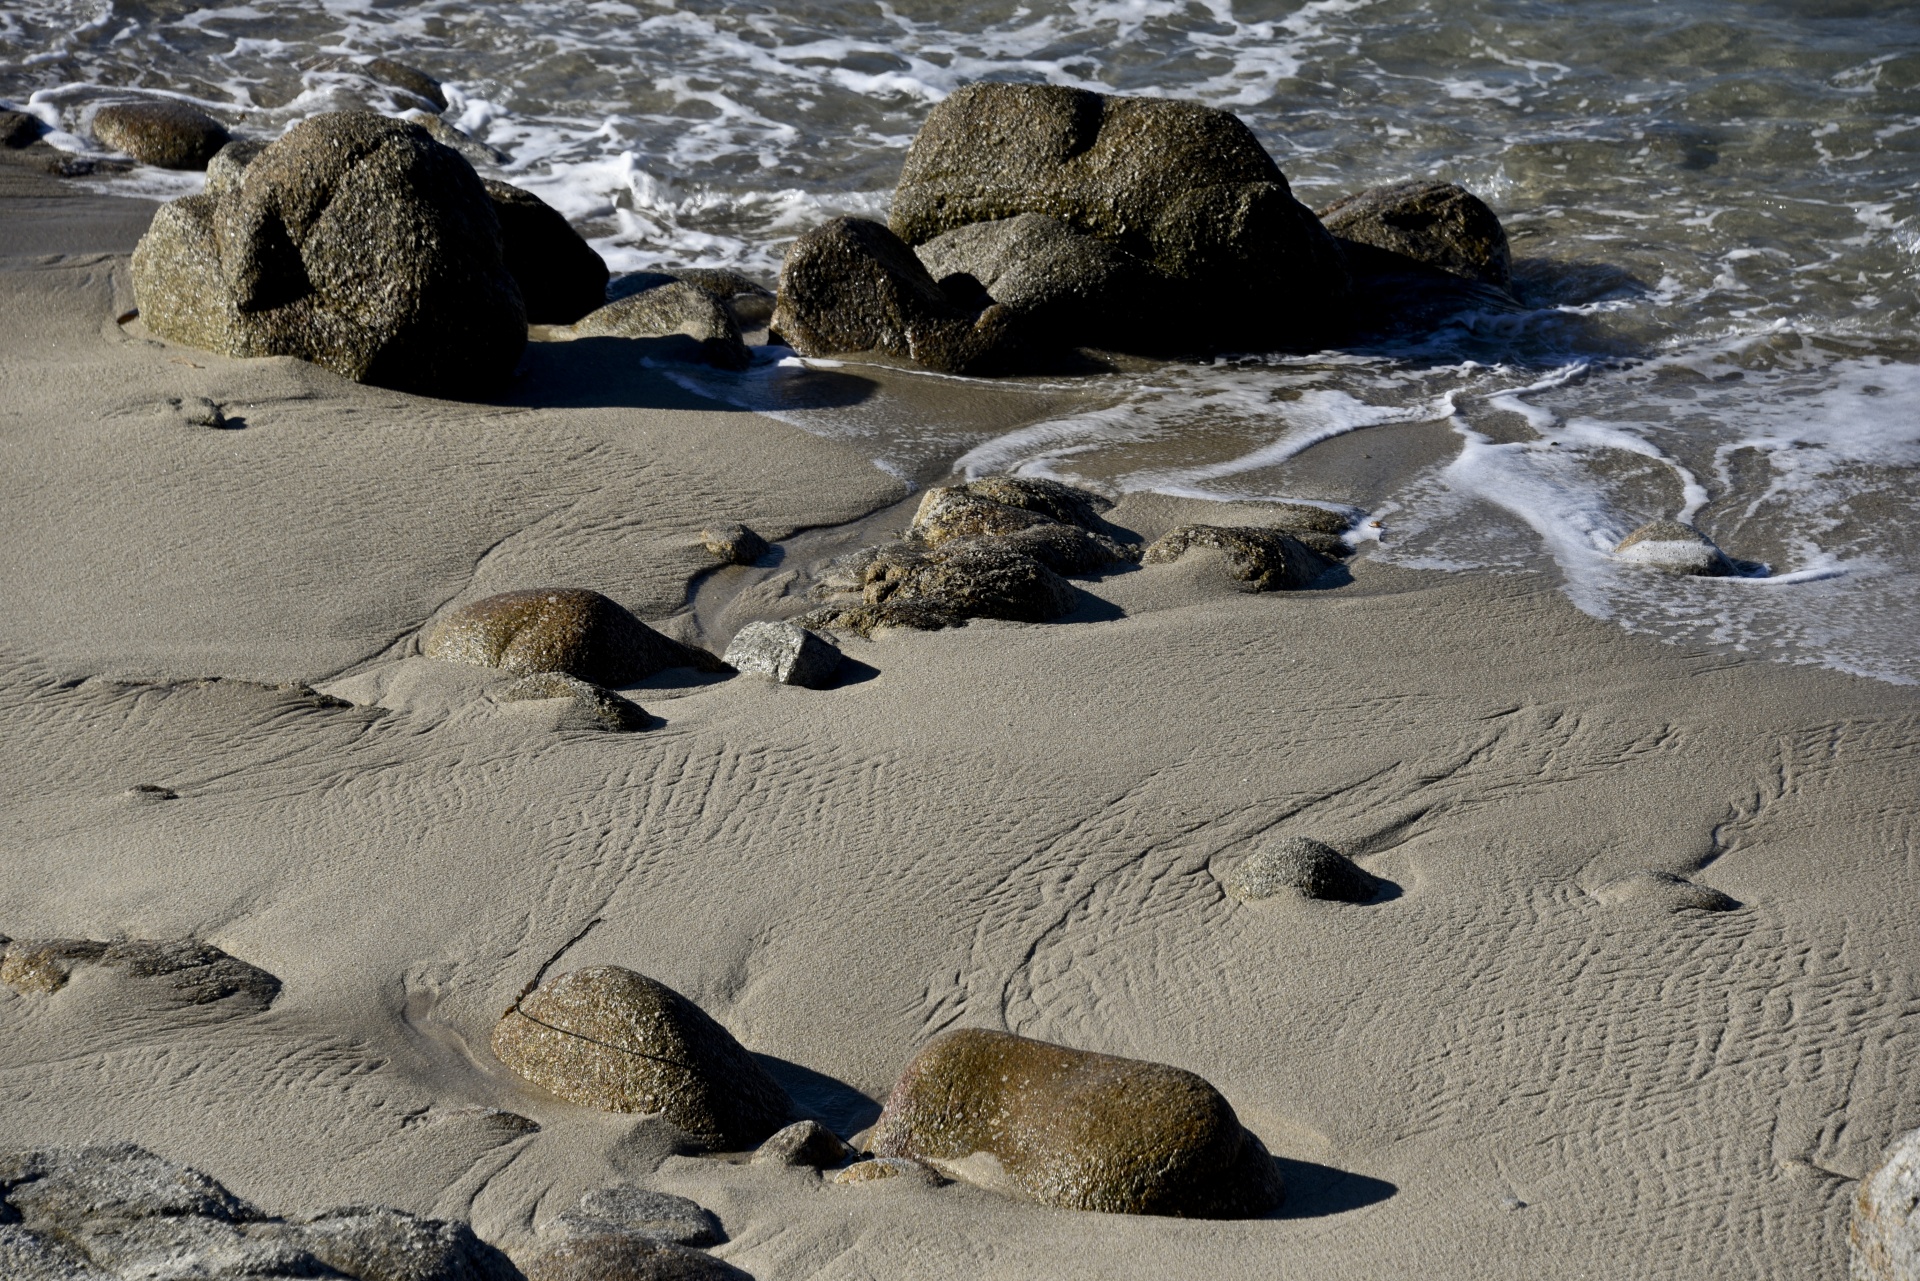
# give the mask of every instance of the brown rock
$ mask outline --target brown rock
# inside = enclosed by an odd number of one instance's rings
[[[769,553],[770,547],[766,540],[750,528],[736,522],[729,522],[709,526],[701,531],[701,541],[704,549],[726,564],[750,565]]]
[[[923,1186],[938,1186],[948,1182],[938,1172],[917,1161],[899,1157],[882,1157],[858,1161],[837,1172],[831,1182],[840,1185],[857,1185],[904,1177]]]
[[[776,299],[774,291],[739,272],[722,268],[677,268],[672,274],[677,278],[700,287],[722,301],[742,329],[764,327],[770,322]]]
[[[530,192],[499,180],[487,179],[482,181],[501,226],[505,266],[518,282],[530,324],[571,324],[604,305],[609,272],[599,254],[589,246],[562,214]]]
[[[999,1032],[964,1028],[937,1036],[904,1069],[873,1132],[872,1150],[879,1157],[907,1157],[932,1165],[943,1173],[1022,1198],[1067,1208],[1191,1217],[1262,1216],[1278,1204],[1283,1190],[1272,1160],[1258,1139],[1245,1131],[1225,1099],[1201,1077],[1167,1065],[1098,1054]]]
[[[818,1121],[807,1119],[788,1125],[771,1136],[756,1150],[750,1161],[754,1164],[768,1164],[801,1167],[826,1168],[839,1166],[852,1155],[852,1149]]]
[[[109,149],[125,152],[139,162],[176,170],[204,170],[214,155],[232,139],[230,133],[217,120],[184,103],[171,100],[144,100],[135,102],[113,103],[100,107],[92,119],[93,133]]]
[[[1137,559],[1137,551],[1089,528],[1099,524],[1095,506],[1106,502],[1098,496],[1054,482],[1008,477],[995,477],[956,486],[930,488],[923,497],[910,528],[911,535],[932,548],[963,539],[993,538],[1002,546],[1037,561],[1059,574],[1088,574]]]
[[[1369,189],[1346,197],[1318,211],[1324,226],[1341,240],[1369,246],[1459,278],[1511,293],[1513,285],[1509,244],[1499,220],[1482,201],[1457,184],[1431,180],[1419,180]]]
[[[709,652],[664,637],[602,594],[583,588],[547,588],[501,593],[464,606],[436,624],[427,635],[421,650],[428,657],[480,666],[499,667],[514,673],[560,672],[604,687],[636,682],[667,668],[684,666],[714,673],[730,670]]]
[[[1305,545],[1288,530],[1237,526],[1187,525],[1173,530],[1148,547],[1142,557],[1143,563],[1154,564],[1176,561],[1193,547],[1215,548],[1225,554],[1230,574],[1249,592],[1292,590],[1310,585],[1334,565],[1330,559]]]
[[[721,1025],[672,989],[633,971],[613,966],[599,966],[563,974],[522,997],[500,1020],[491,1039],[494,1052],[516,1074],[570,1102],[617,1112],[660,1113],[682,1130],[717,1148],[739,1149],[753,1146],[791,1120],[792,1104],[783,1090]]]

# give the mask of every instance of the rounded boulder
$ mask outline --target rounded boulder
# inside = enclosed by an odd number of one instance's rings
[[[222,123],[186,103],[170,100],[149,100],[108,104],[98,109],[91,124],[96,138],[107,147],[127,154],[137,161],[163,168],[194,171],[206,170],[210,160],[233,139]]]
[[[500,593],[466,605],[433,626],[421,647],[427,658],[500,668],[520,675],[556,671],[601,686],[616,686],[641,680],[667,668],[684,666],[719,673],[729,669],[711,654],[661,635],[603,594],[583,588],[547,588]]]

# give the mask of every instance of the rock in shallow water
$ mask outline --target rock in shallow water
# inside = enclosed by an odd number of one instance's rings
[[[1913,1281],[1920,1276],[1920,1129],[1898,1138],[1886,1151],[1880,1164],[1859,1181],[1849,1231],[1850,1253],[1849,1281]]]
[[[1288,530],[1237,526],[1186,525],[1169,532],[1146,549],[1141,559],[1148,565],[1176,561],[1194,547],[1212,548],[1224,553],[1230,574],[1249,592],[1296,590],[1310,585],[1333,567],[1334,561],[1304,544]]]
[[[822,690],[833,683],[844,657],[831,642],[809,630],[791,623],[755,622],[748,624],[738,632],[726,651],[723,661],[737,670],[766,676],[778,683]]]
[[[668,668],[682,666],[713,673],[731,670],[709,653],[661,635],[601,593],[581,588],[549,588],[500,593],[464,606],[434,626],[423,641],[422,652],[429,657],[521,673],[560,672],[603,687],[627,684]]]
[[[1330,232],[1344,241],[1370,246],[1449,275],[1511,293],[1513,285],[1508,239],[1496,216],[1482,201],[1457,184],[1431,180],[1419,180],[1364,190],[1319,210],[1319,217]]]
[[[723,1027],[680,994],[645,976],[617,966],[598,966],[561,975],[521,998],[500,1020],[491,1039],[495,1055],[516,1074],[570,1102],[617,1112],[661,1113],[676,1126],[713,1147],[736,1150],[754,1146],[791,1119],[792,1104],[784,1091]]]
[[[1285,891],[1293,891],[1309,898],[1364,904],[1378,895],[1380,882],[1333,848],[1310,838],[1290,837],[1278,840],[1242,860],[1225,879],[1228,890],[1235,898],[1249,902],[1270,898]]]
[[[657,284],[610,302],[579,319],[572,329],[574,337],[687,338],[698,360],[727,370],[744,370],[752,360],[733,315],[719,298],[695,284],[663,276]]]
[[[1065,1208],[1190,1217],[1254,1217],[1276,1207],[1284,1192],[1273,1161],[1259,1140],[1243,1129],[1228,1102],[1201,1077],[1171,1066],[1083,1051],[1000,1032],[965,1029],[937,1036],[906,1066],[873,1132],[872,1150],[879,1157],[906,1157],[932,1165],[942,1173],[1022,1198]]]
[[[1634,530],[1614,548],[1614,555],[1622,560],[1688,576],[1720,577],[1733,575],[1737,570],[1727,556],[1712,542],[1689,525],[1665,519],[1649,522]]]
[[[95,136],[109,149],[124,152],[139,162],[176,170],[205,170],[213,156],[231,141],[231,135],[221,123],[186,103],[169,100],[146,100],[134,102],[114,103],[100,107],[91,122]]]

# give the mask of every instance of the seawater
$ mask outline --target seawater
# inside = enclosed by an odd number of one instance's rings
[[[447,83],[451,121],[509,155],[505,176],[538,192],[579,223],[617,270],[726,264],[771,278],[791,237],[840,212],[884,217],[902,153],[931,105],[973,79],[1016,80],[1196,99],[1237,112],[1257,131],[1309,206],[1385,180],[1431,175],[1460,181],[1492,204],[1510,230],[1527,312],[1464,316],[1422,340],[1304,356],[1243,355],[1079,377],[1004,381],[990,394],[1034,405],[1011,431],[933,417],[885,396],[855,407],[807,408],[793,386],[820,375],[774,353],[743,375],[679,374],[689,386],[860,443],[880,464],[917,481],[1003,470],[1058,476],[1109,490],[1360,502],[1379,525],[1371,555],[1412,567],[1552,575],[1578,607],[1636,631],[1904,682],[1920,678],[1920,25],[1912,3],[1443,0],[775,4],[366,0],[15,2],[0,10],[0,98],[41,115],[77,151],[102,95],[133,92],[191,99],[266,137],[322,109],[412,105],[354,72],[353,59],[385,53],[430,69]],[[1673,580],[1606,554],[1630,528],[1655,517],[1691,519],[1760,572],[1732,580]],[[143,170],[114,183],[129,193],[174,195],[197,180]],[[1416,457],[1419,466],[1366,472],[1375,455]]]

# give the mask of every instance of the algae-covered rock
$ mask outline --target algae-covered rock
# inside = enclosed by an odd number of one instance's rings
[[[723,661],[738,671],[766,676],[777,683],[815,689],[825,688],[834,681],[843,660],[842,654],[830,641],[792,622],[750,622],[738,632],[726,650]]]
[[[497,692],[495,696],[502,703],[566,700],[568,707],[556,727],[563,729],[587,729],[627,732],[643,729],[650,723],[649,715],[641,706],[604,687],[559,672],[543,671],[523,677]]]
[[[214,155],[232,139],[230,133],[219,121],[186,103],[173,100],[153,99],[108,104],[97,109],[91,125],[97,139],[109,149],[123,152],[142,163],[177,170],[204,170]]]
[[[571,1102],[615,1112],[660,1113],[682,1130],[717,1148],[751,1148],[790,1120],[793,1106],[782,1088],[722,1026],[681,995],[642,974],[615,966],[599,966],[559,975],[521,998],[498,1022],[491,1041],[496,1056],[519,1076]]]
[[[878,1157],[905,1157],[929,1164],[946,1174],[1011,1195],[1060,1207],[1121,1213],[1214,1217],[1259,1217],[1277,1205],[1284,1191],[1273,1161],[1259,1140],[1243,1129],[1229,1103],[1200,1076],[1168,1065],[1099,1054],[995,1031],[964,1029],[937,1036],[906,1066],[873,1132],[871,1148]]]
[[[519,286],[529,323],[569,325],[604,305],[609,273],[604,261],[560,213],[533,193],[503,181],[488,178],[482,182],[501,227],[504,264]]]
[[[10,109],[0,109],[0,146],[9,149],[26,148],[39,140],[48,131],[45,123],[31,114]]]
[[[436,624],[426,636],[421,651],[428,657],[521,673],[560,672],[603,687],[629,684],[668,668],[685,666],[714,673],[730,670],[712,654],[661,635],[604,595],[584,588],[545,588],[502,593],[465,605]]]
[[[649,288],[623,296],[583,316],[573,327],[575,337],[665,338],[678,336],[689,339],[696,358],[720,368],[736,370],[747,368],[751,357],[732,314],[721,300],[698,285],[664,276]]]
[[[1310,838],[1290,837],[1271,842],[1241,861],[1226,878],[1227,889],[1234,897],[1247,902],[1263,900],[1290,890],[1307,898],[1364,904],[1379,895],[1380,882],[1332,847]]]
[[[1335,562],[1309,547],[1288,530],[1269,528],[1194,524],[1182,526],[1161,537],[1146,549],[1141,559],[1147,564],[1170,563],[1196,547],[1212,548],[1224,553],[1230,574],[1248,592],[1293,590],[1308,586],[1328,571]]]
[[[1325,228],[1343,241],[1366,245],[1465,280],[1511,293],[1513,286],[1509,243],[1497,216],[1482,201],[1455,183],[1432,180],[1418,180],[1369,189],[1346,197],[1318,211]]]
[[[167,1005],[206,1005],[232,998],[239,1009],[264,1010],[276,999],[282,985],[276,977],[211,945],[191,938],[172,940],[123,939],[106,942],[81,939],[11,940],[0,947],[0,982],[24,995],[52,995],[65,986],[76,967],[93,964],[115,970],[130,978],[155,981],[154,990]]]
[[[1614,548],[1613,554],[1621,560],[1682,575],[1706,577],[1730,576],[1736,572],[1735,567],[1722,550],[1692,527],[1677,521],[1663,519],[1649,522],[1635,529]]]

